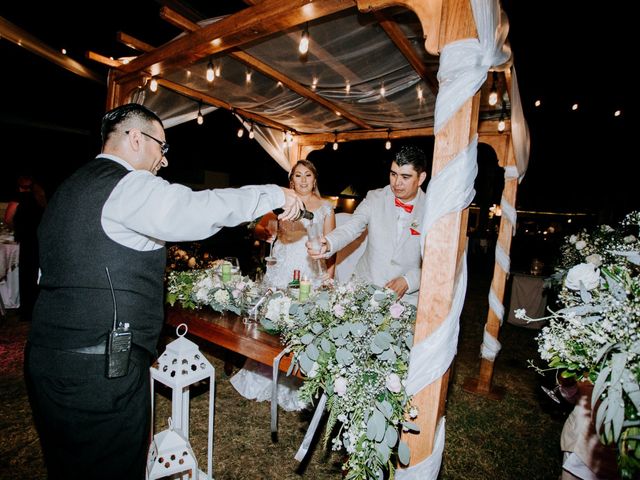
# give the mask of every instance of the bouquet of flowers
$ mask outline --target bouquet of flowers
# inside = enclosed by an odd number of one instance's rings
[[[193,309],[208,306],[219,312],[230,311],[239,314],[253,304],[260,295],[259,287],[248,277],[239,275],[232,275],[231,280],[224,282],[215,269],[201,269],[203,270],[173,271],[168,274],[166,302],[173,306],[178,301],[183,308]]]
[[[404,417],[416,418],[417,410],[411,406],[403,385],[407,373],[415,319],[415,307],[398,301],[394,292],[387,289],[381,290],[371,285],[354,282],[314,293],[309,301],[301,303],[291,299],[281,292],[277,292],[265,303],[262,324],[266,329],[280,333],[284,342],[293,353],[292,369],[299,368],[304,376],[304,383],[299,392],[301,400],[311,402],[323,391],[328,397],[326,407],[329,413],[325,434],[325,445],[332,436],[332,450],[345,449],[349,456],[343,467],[346,480],[384,478],[387,469],[393,479],[393,455],[397,455],[401,463],[407,464],[409,460],[408,446],[399,440],[399,427],[418,431],[417,425]]]
[[[640,470],[640,346],[640,246],[637,229],[640,224],[640,212],[633,212],[626,217],[617,230],[605,225],[592,232],[586,231],[568,238],[562,248],[562,261],[558,268],[557,278],[562,280],[558,299],[563,308],[540,320],[548,319],[549,323],[537,337],[541,358],[547,361],[552,369],[560,369],[563,377],[589,381],[594,384],[591,402],[596,411],[594,422],[602,444],[616,444],[619,468],[624,478],[634,478]],[[532,321],[523,310],[516,311],[516,316]]]

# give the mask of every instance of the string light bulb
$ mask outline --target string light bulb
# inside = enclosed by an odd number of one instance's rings
[[[204,121],[204,118],[201,111],[202,103],[203,102],[199,102],[198,112],[197,117],[197,123],[198,125],[202,125]]]
[[[299,52],[301,55],[305,55],[308,53],[309,47],[309,39],[308,22],[307,22],[303,31],[301,37],[299,44]]]
[[[334,132],[334,136],[333,149],[334,151],[338,150],[339,144],[338,146],[337,132]]]
[[[497,84],[497,73],[492,71],[493,75],[493,79],[488,100],[489,105],[494,106],[496,105],[498,101]]]
[[[214,80],[215,74],[213,64],[211,60],[212,59],[210,59],[207,66],[206,74],[206,78],[208,82],[212,82]]]
[[[156,79],[154,78],[152,78],[150,84],[150,89],[152,92],[156,92],[158,88],[158,84]]]
[[[251,122],[248,135],[249,139],[254,139],[255,135],[254,131],[254,127],[253,122]]]
[[[244,134],[244,130],[242,126],[240,126],[237,132],[237,136],[238,138],[242,138]]]
[[[385,148],[386,150],[390,150],[392,145],[391,146],[390,134],[390,130],[388,130],[387,133],[387,139],[385,143]]]

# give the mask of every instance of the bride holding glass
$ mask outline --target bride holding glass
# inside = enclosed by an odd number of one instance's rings
[[[322,199],[317,186],[317,170],[309,160],[300,160],[292,169],[289,176],[290,186],[304,202],[307,210],[313,213],[313,220],[302,219],[297,221],[278,221],[274,212],[267,213],[260,221],[255,230],[255,235],[262,240],[271,241],[264,283],[272,288],[285,289],[292,280],[295,270],[300,270],[300,278],[309,279],[315,288],[327,279],[332,279],[334,275],[333,259],[325,260],[315,260],[308,256],[306,245],[308,237],[307,233],[312,223],[322,223],[322,230],[325,235],[335,228],[335,216],[331,202]],[[243,368],[229,380],[240,394],[246,398],[262,401],[271,399],[272,367],[248,359]],[[281,375],[278,384],[278,404],[287,411],[302,410],[306,405],[298,400],[297,390],[301,383],[300,379]]]

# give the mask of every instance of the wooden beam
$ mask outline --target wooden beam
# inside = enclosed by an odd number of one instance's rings
[[[300,84],[258,59],[245,52],[239,50],[230,52],[228,55],[233,58],[272,79],[280,82],[286,87],[303,97],[317,103],[333,113],[350,121],[361,128],[370,129],[372,127],[354,115]],[[177,13],[165,8],[162,15],[164,19],[177,26],[191,32],[195,31],[201,28],[197,23],[188,20]]]
[[[287,126],[267,118],[246,110],[233,107],[231,104],[205,93],[184,86],[163,78],[156,78],[159,85],[198,101],[229,110],[237,113],[243,117],[264,125],[285,131],[287,130],[294,131]]]
[[[433,94],[437,95],[439,88],[437,79],[428,69],[407,38],[394,20],[392,19],[383,12],[374,12],[375,16],[381,26],[399,50],[405,57],[409,63],[425,82]]]
[[[375,129],[363,131],[353,131],[334,133],[325,133],[297,134],[301,142],[308,145],[331,142],[337,137],[339,143],[351,141],[355,141],[381,139],[386,139],[388,135],[391,140],[419,137],[430,137],[434,135],[433,127],[424,127],[422,128],[394,130],[390,132],[386,129]],[[508,118],[505,122],[506,127],[504,132],[498,132],[497,128],[498,120],[482,120],[478,126],[478,131],[481,141],[492,145],[496,142],[501,142],[508,139],[510,130],[510,122]]]
[[[423,259],[414,342],[419,343],[434,332],[444,321],[449,313],[454,295],[456,272],[465,251],[468,210],[449,213],[439,219],[427,234]],[[419,434],[403,434],[411,450],[411,466],[419,463],[432,454],[436,428],[444,412],[448,376],[448,372],[413,396],[413,402],[420,413],[415,421],[421,429]],[[480,94],[476,94],[465,102],[436,135],[435,139],[432,177],[438,174],[466,147],[477,132]],[[469,0],[447,0],[444,4],[442,24],[440,30],[443,35],[443,44],[466,38],[477,36]]]
[[[116,68],[122,65],[121,61],[110,58],[91,51],[87,51],[85,55],[88,59],[92,60],[112,68]]]
[[[49,46],[34,36],[0,16],[0,37],[4,38],[17,45],[73,73],[98,83],[104,85],[106,79],[81,64]]]
[[[478,377],[466,379],[463,385],[464,390],[493,399],[501,399],[504,394],[504,388],[492,385],[494,366],[495,362],[481,357]],[[516,226],[511,224],[507,216],[503,215],[501,217],[497,243],[505,253],[509,256],[514,231]],[[508,275],[496,261],[494,265],[494,271],[492,279],[491,288],[499,302],[504,303],[506,284]],[[518,178],[510,178],[505,180],[502,197],[515,208],[518,184]],[[498,159],[501,166],[515,166],[515,156],[513,150],[512,137],[509,135],[504,137],[506,144],[502,154]],[[497,339],[500,331],[501,319],[497,317],[494,311],[490,308],[488,312],[485,329],[490,335]],[[496,154],[500,155],[500,151],[496,150]]]
[[[442,7],[443,0],[357,0],[358,8],[361,11],[378,11],[388,7],[399,6],[409,9],[415,12],[422,26],[423,34],[425,38],[425,48],[431,55],[438,55],[440,46],[439,44],[441,23]]]
[[[155,47],[134,37],[123,32],[117,32],[116,39],[121,43],[125,45],[134,50],[142,52],[147,52],[152,51]]]
[[[127,65],[123,65],[119,70],[118,81],[124,81],[131,75],[146,73],[152,75],[166,74],[189,65],[203,58],[241,46],[275,33],[309,21],[351,8],[355,5],[354,0],[266,0],[258,4],[244,9],[217,22],[175,39],[159,48],[142,55]]]

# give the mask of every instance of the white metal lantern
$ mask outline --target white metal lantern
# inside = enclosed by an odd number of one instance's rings
[[[154,435],[147,460],[147,474],[146,478],[149,480],[163,478],[171,476],[171,478],[183,478],[198,479],[197,461],[190,444],[179,432],[173,429],[171,418],[169,418],[169,429]]]
[[[210,387],[209,396],[207,474],[196,471],[195,478],[213,480],[212,465],[213,430],[214,420],[215,369],[198,348],[196,344],[185,338],[187,331],[187,324],[180,324],[176,329],[177,339],[167,345],[166,349],[158,359],[157,363],[150,367],[151,383],[151,401],[152,429],[153,431],[154,407],[154,380],[158,381],[172,389],[172,410],[170,431],[178,435],[183,435],[188,445],[189,433],[189,387],[193,384],[208,378]],[[155,439],[159,434],[154,437],[149,453],[149,459],[154,448],[159,452]],[[148,468],[147,473],[147,479],[158,477],[150,477]],[[184,332],[180,333],[181,327],[184,327]]]

